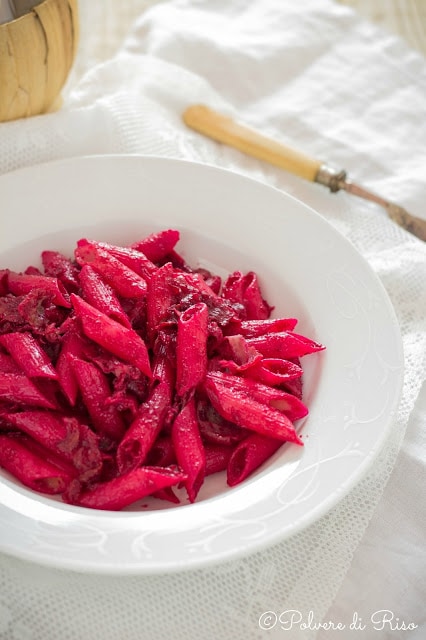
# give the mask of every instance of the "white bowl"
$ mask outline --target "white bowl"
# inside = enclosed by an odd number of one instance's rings
[[[384,443],[398,406],[402,381],[403,361],[399,330],[392,306],[379,280],[351,244],[314,211],[285,193],[228,171],[178,160],[133,156],[102,156],[72,159],[25,169],[0,177],[0,197],[2,204],[1,267],[19,269],[38,263],[41,249],[56,249],[70,254],[77,239],[84,236],[119,243],[129,243],[159,229],[172,227],[181,231],[179,249],[191,265],[212,267],[223,272],[254,270],[258,274],[266,299],[275,306],[274,314],[299,317],[297,330],[326,345],[326,351],[304,358],[305,400],[311,411],[300,427],[305,447],[285,444],[264,466],[242,484],[230,490],[222,473],[208,478],[195,504],[148,509],[140,505],[118,513],[94,511],[64,504],[26,489],[4,472],[0,478],[0,549],[7,553],[49,565],[77,570],[123,574],[175,571],[237,557],[295,533],[317,520],[339,501],[364,475]]]

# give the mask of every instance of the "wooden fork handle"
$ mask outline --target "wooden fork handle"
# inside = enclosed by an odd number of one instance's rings
[[[192,105],[186,109],[183,115],[183,119],[186,125],[198,132],[217,141],[237,149],[248,155],[272,164],[307,180],[314,182],[323,163],[275,141],[228,117],[218,113],[205,105]]]

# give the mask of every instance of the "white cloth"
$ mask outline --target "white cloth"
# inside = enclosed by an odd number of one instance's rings
[[[358,612],[367,628],[352,633],[363,638],[424,638],[426,588],[424,536],[426,515],[420,493],[424,490],[425,466],[421,432],[426,422],[425,388],[419,395],[426,369],[426,245],[394,225],[378,207],[343,194],[332,195],[323,189],[204,139],[184,127],[180,116],[186,105],[200,101],[233,114],[292,146],[346,168],[352,177],[425,218],[426,174],[426,70],[424,58],[331,0],[307,0],[302,4],[287,0],[174,0],[160,2],[137,0],[81,0],[82,39],[78,59],[65,91],[63,108],[56,113],[0,125],[0,173],[51,159],[88,154],[127,152],[180,157],[230,168],[288,191],[316,209],[353,242],[378,275],[389,293],[401,326],[406,362],[403,396],[390,438],[368,476],[327,516],[293,538],[245,558],[211,568],[172,575],[145,577],[100,577],[45,568],[0,555],[0,640],[142,639],[165,640],[347,637],[354,613]],[[295,623],[289,632],[277,625],[265,631],[258,626],[263,611],[278,614],[289,609],[300,611],[306,624],[311,611],[314,619],[307,630]],[[418,628],[401,632],[368,620],[372,613],[389,609],[399,621]],[[345,625],[345,631],[318,631],[314,625],[328,620]]]

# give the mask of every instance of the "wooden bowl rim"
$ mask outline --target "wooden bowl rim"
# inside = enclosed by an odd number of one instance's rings
[[[44,4],[53,3],[59,4],[65,0],[41,0],[38,2],[27,12],[21,16],[0,24],[0,31],[5,30],[11,25],[15,25],[20,22],[28,22],[28,27],[31,25],[30,20],[33,20],[37,13],[35,9],[40,6]]]

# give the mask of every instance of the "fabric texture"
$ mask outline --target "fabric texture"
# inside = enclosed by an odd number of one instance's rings
[[[188,104],[202,102],[234,115],[275,138],[345,169],[354,179],[406,207],[410,212],[425,218],[426,123],[423,106],[426,99],[426,65],[423,57],[331,0],[308,0],[302,5],[289,0],[164,0],[160,2],[139,0],[81,0],[81,40],[78,58],[63,94],[63,107],[54,113],[0,125],[0,173],[54,159],[91,154],[130,153],[178,157],[228,168],[287,191],[314,208],[355,245],[385,285],[400,324],[406,364],[402,401],[388,440],[370,473],[325,517],[294,537],[245,558],[211,568],[169,575],[144,577],[114,577],[78,574],[38,566],[0,555],[0,640],[146,639],[166,640],[286,638],[286,632],[277,624],[267,630],[258,625],[262,612],[296,609],[306,617],[313,610],[316,621],[333,618],[348,623],[360,602],[368,613],[369,601],[355,596],[360,577],[350,571],[352,557],[361,543],[360,571],[371,570],[362,541],[366,530],[377,545],[383,527],[407,526],[397,516],[404,503],[406,518],[418,516],[416,501],[408,505],[398,490],[404,480],[398,465],[389,485],[391,508],[374,516],[393,469],[426,372],[426,245],[393,224],[379,207],[342,193],[331,195],[327,190],[200,137],[182,124],[181,113]],[[422,482],[425,462],[411,451],[410,439],[397,463],[411,468],[410,487]],[[399,614],[409,616],[420,628],[425,614],[417,608],[424,596],[424,584],[416,587],[413,607],[408,606],[410,584]],[[324,631],[293,627],[291,639],[329,637]],[[417,453],[420,443],[417,434],[423,418],[409,422]],[[425,558],[421,540],[415,537],[410,548],[417,547],[421,562]],[[381,637],[368,629],[362,637]],[[332,607],[339,593],[341,605]],[[385,602],[373,606],[386,609]]]

